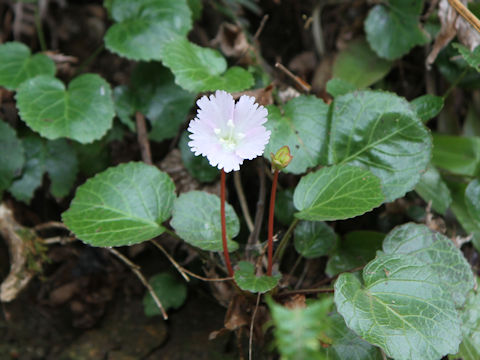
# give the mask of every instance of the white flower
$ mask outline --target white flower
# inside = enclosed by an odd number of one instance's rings
[[[255,103],[255,98],[244,95],[240,97],[239,101],[235,104],[233,97],[225,91],[217,90],[215,94],[208,97],[204,96],[196,102],[199,108],[196,117],[190,123],[188,128],[191,140],[188,144],[196,155],[206,156],[210,164],[224,170],[226,172],[237,171],[245,159],[252,159],[263,154],[265,146],[269,142],[270,134],[263,125],[267,120],[268,111],[264,108]]]

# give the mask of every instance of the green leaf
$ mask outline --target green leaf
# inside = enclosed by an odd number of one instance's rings
[[[245,261],[241,261],[237,264],[238,268],[235,272],[234,276],[236,284],[243,290],[248,291],[254,293],[264,293],[274,288],[277,284],[281,277],[280,274],[273,276],[265,276],[267,275],[259,276],[255,276],[255,265]]]
[[[369,171],[356,167],[348,165],[337,165],[330,167],[326,167],[302,177],[294,192],[294,206],[300,211],[294,215],[300,219],[313,221],[336,220],[345,219],[361,215],[380,205],[384,199],[381,188],[380,180]]]
[[[446,135],[434,134],[433,139],[433,149],[432,164],[437,167],[458,175],[474,176],[479,173],[480,155],[480,137],[465,137]]]
[[[415,99],[410,102],[416,112],[421,121],[425,123],[439,114],[442,109],[444,105],[443,97],[431,95],[432,94],[426,94]]]
[[[317,258],[328,254],[336,244],[337,236],[331,227],[323,222],[319,222],[301,221],[296,227],[294,231],[294,245],[297,252],[306,258]]]
[[[187,0],[187,2],[189,6],[192,13],[192,18],[193,20],[197,20],[201,19],[202,12],[203,8],[203,5],[202,0]]]
[[[270,152],[275,153],[280,148],[285,145],[289,146],[293,159],[284,171],[296,174],[304,173],[308,168],[316,166],[320,163],[322,156],[326,149],[327,117],[328,107],[322,100],[312,96],[300,96],[291,100],[280,109],[272,105],[268,106],[268,120],[265,125],[267,129],[271,131],[271,136],[263,155],[269,160]]]
[[[220,200],[217,196],[203,192],[197,191],[192,191],[180,195],[176,200],[174,206],[172,219],[170,223],[180,237],[188,243],[203,250],[212,251],[222,251],[221,219],[220,214]],[[235,251],[238,247],[237,243],[231,240],[238,235],[240,229],[239,220],[234,210],[229,204],[225,204],[226,227],[227,233],[227,244],[229,252]]]
[[[274,214],[276,219],[282,224],[287,226],[291,224],[294,219],[294,214],[296,211],[293,201],[293,196],[294,190],[290,188],[286,188],[279,191],[277,191],[276,197]]]
[[[164,44],[187,35],[192,26],[191,13],[186,0],[139,0],[135,1],[123,0],[112,0],[110,6],[111,14],[116,23],[109,28],[104,38],[106,47],[113,52],[133,60],[161,60],[164,53]]]
[[[447,354],[456,352],[460,341],[460,323],[456,306],[460,306],[466,295],[473,285],[473,276],[469,265],[461,253],[447,237],[431,231],[423,225],[407,224],[393,230],[386,238],[383,245],[384,253],[381,253],[363,269],[363,285],[353,274],[347,273],[341,274],[335,284],[335,301],[338,311],[345,319],[347,326],[367,341],[382,348],[388,356],[400,360],[423,360],[438,359]]]
[[[327,82],[326,87],[327,92],[332,96],[335,97],[342,95],[344,95],[350,92],[357,90],[357,88],[353,85],[347,81],[342,79],[336,78],[332,78]]]
[[[227,62],[218,51],[208,48],[203,48],[192,43],[185,39],[178,39],[165,45],[163,61],[166,66],[170,68],[175,77],[175,82],[184,89],[194,92],[213,91],[218,89],[230,92],[238,92],[250,88],[254,82],[253,76],[247,71],[240,67],[234,66],[227,69]]]
[[[465,191],[465,202],[469,213],[472,219],[477,223],[478,227],[480,227],[480,179],[475,179],[469,183]]]
[[[475,69],[480,72],[480,47],[478,46],[472,51],[471,51],[466,47],[464,45],[457,43],[452,44],[452,46],[457,49],[469,66]]]
[[[21,83],[38,75],[43,75],[54,76],[56,70],[54,62],[44,54],[36,54],[32,56],[29,48],[22,43],[16,42],[8,42],[0,45],[0,85],[10,90],[14,90],[18,88]]]
[[[16,175],[19,175],[24,164],[25,160],[24,149],[22,143],[18,138],[15,130],[5,122],[0,120],[0,198],[1,198],[3,191],[8,188]]]
[[[26,162],[21,177],[13,182],[8,191],[18,200],[29,204],[33,196],[36,189],[41,186],[44,172],[45,172],[45,150],[43,142],[41,138],[36,136],[29,136],[22,140],[25,151]]]
[[[64,139],[53,140],[46,143],[46,150],[45,169],[48,173],[51,183],[51,193],[56,197],[64,197],[69,193],[75,181],[78,171],[78,162],[76,153],[72,146]]]
[[[338,97],[332,102],[329,114],[331,121],[328,158],[328,164],[348,163],[369,169],[374,175],[380,178],[386,201],[392,201],[402,196],[408,191],[412,190],[430,161],[432,143],[430,133],[421,122],[407,101],[393,94],[379,91],[360,91]]]
[[[56,139],[62,137],[70,138],[86,144],[100,138],[111,128],[114,115],[114,108],[109,84],[99,76],[94,74],[86,74],[77,77],[71,81],[67,90],[61,81],[50,76],[38,76],[23,82],[19,88],[16,96],[20,117],[32,129],[48,139]]]
[[[374,51],[382,58],[393,60],[401,57],[406,54],[414,47],[418,45],[422,45],[429,41],[429,37],[420,27],[419,19],[423,6],[423,1],[388,0],[385,5],[381,4],[374,6],[370,11],[366,19],[364,24],[368,42]]]
[[[182,160],[185,167],[188,171],[190,175],[196,179],[201,182],[210,182],[217,178],[218,174],[218,169],[211,166],[206,158],[202,156],[195,156],[188,145],[189,140],[188,133],[184,132],[181,137],[179,143],[179,147],[181,155]]]
[[[432,201],[432,208],[440,214],[444,214],[450,205],[452,200],[450,191],[448,187],[441,177],[440,173],[438,171],[434,166],[430,166],[428,170],[424,173],[415,187],[415,191],[427,202]]]
[[[333,77],[341,79],[351,84],[356,88],[365,88],[375,83],[380,80],[388,74],[392,66],[392,62],[378,57],[371,49],[365,39],[361,38],[350,42],[347,47],[338,54],[333,67]]]
[[[75,233],[78,238],[91,245],[108,247],[130,245],[151,239],[163,233],[165,229],[162,223],[170,217],[175,197],[175,185],[168,175],[155,167],[141,163],[130,162],[110,168],[88,180],[78,188],[75,196],[68,210],[62,214],[63,221],[71,231]]]
[[[149,279],[149,283],[166,311],[170,309],[177,309],[181,307],[185,301],[187,296],[187,287],[184,282],[169,273],[159,273]],[[150,317],[157,315],[161,315],[161,312],[150,293],[147,291],[143,299],[143,303],[145,315]]]
[[[432,268],[443,284],[443,288],[455,302],[457,306],[462,306],[465,302],[467,294],[474,284],[474,280],[471,268],[460,250],[456,248],[452,241],[448,238],[440,233],[431,231],[427,226],[411,223],[407,223],[392,230],[385,239],[383,245],[383,250],[385,254],[404,254],[421,261],[427,267]]]
[[[354,231],[347,234],[343,240],[338,242],[338,246],[330,256],[326,268],[326,273],[331,277],[364,265],[375,257],[377,250],[381,250],[385,234],[372,231]]]
[[[131,91],[128,87],[124,85],[120,85],[113,89],[113,97],[115,109],[115,112],[121,123],[125,125],[131,132],[136,132],[136,127],[135,123],[132,119],[132,116],[134,116],[136,109],[135,97],[136,93]]]

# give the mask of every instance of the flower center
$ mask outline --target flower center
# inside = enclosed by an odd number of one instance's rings
[[[215,128],[214,131],[218,138],[224,150],[233,151],[237,146],[240,140],[242,140],[246,135],[242,133],[235,130],[235,125],[233,119],[229,119],[227,123],[227,127],[225,129]]]

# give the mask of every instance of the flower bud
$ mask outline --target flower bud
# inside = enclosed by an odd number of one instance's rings
[[[270,153],[272,166],[272,171],[276,170],[280,171],[287,167],[293,158],[294,157],[290,154],[290,150],[288,146],[283,146],[275,153],[277,154]]]

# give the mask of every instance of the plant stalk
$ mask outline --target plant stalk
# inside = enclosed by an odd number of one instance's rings
[[[222,237],[222,241],[225,261],[228,271],[230,277],[234,277],[234,272],[231,263],[228,250],[227,241],[226,227],[225,208],[225,182],[226,184],[225,177],[225,172],[223,168],[221,171],[221,219]]]
[[[275,170],[273,179],[272,186],[270,201],[269,217],[268,230],[268,262],[267,275],[270,276],[272,275],[272,269],[273,247],[273,231],[274,215],[275,203],[276,191],[278,179],[279,170]]]

